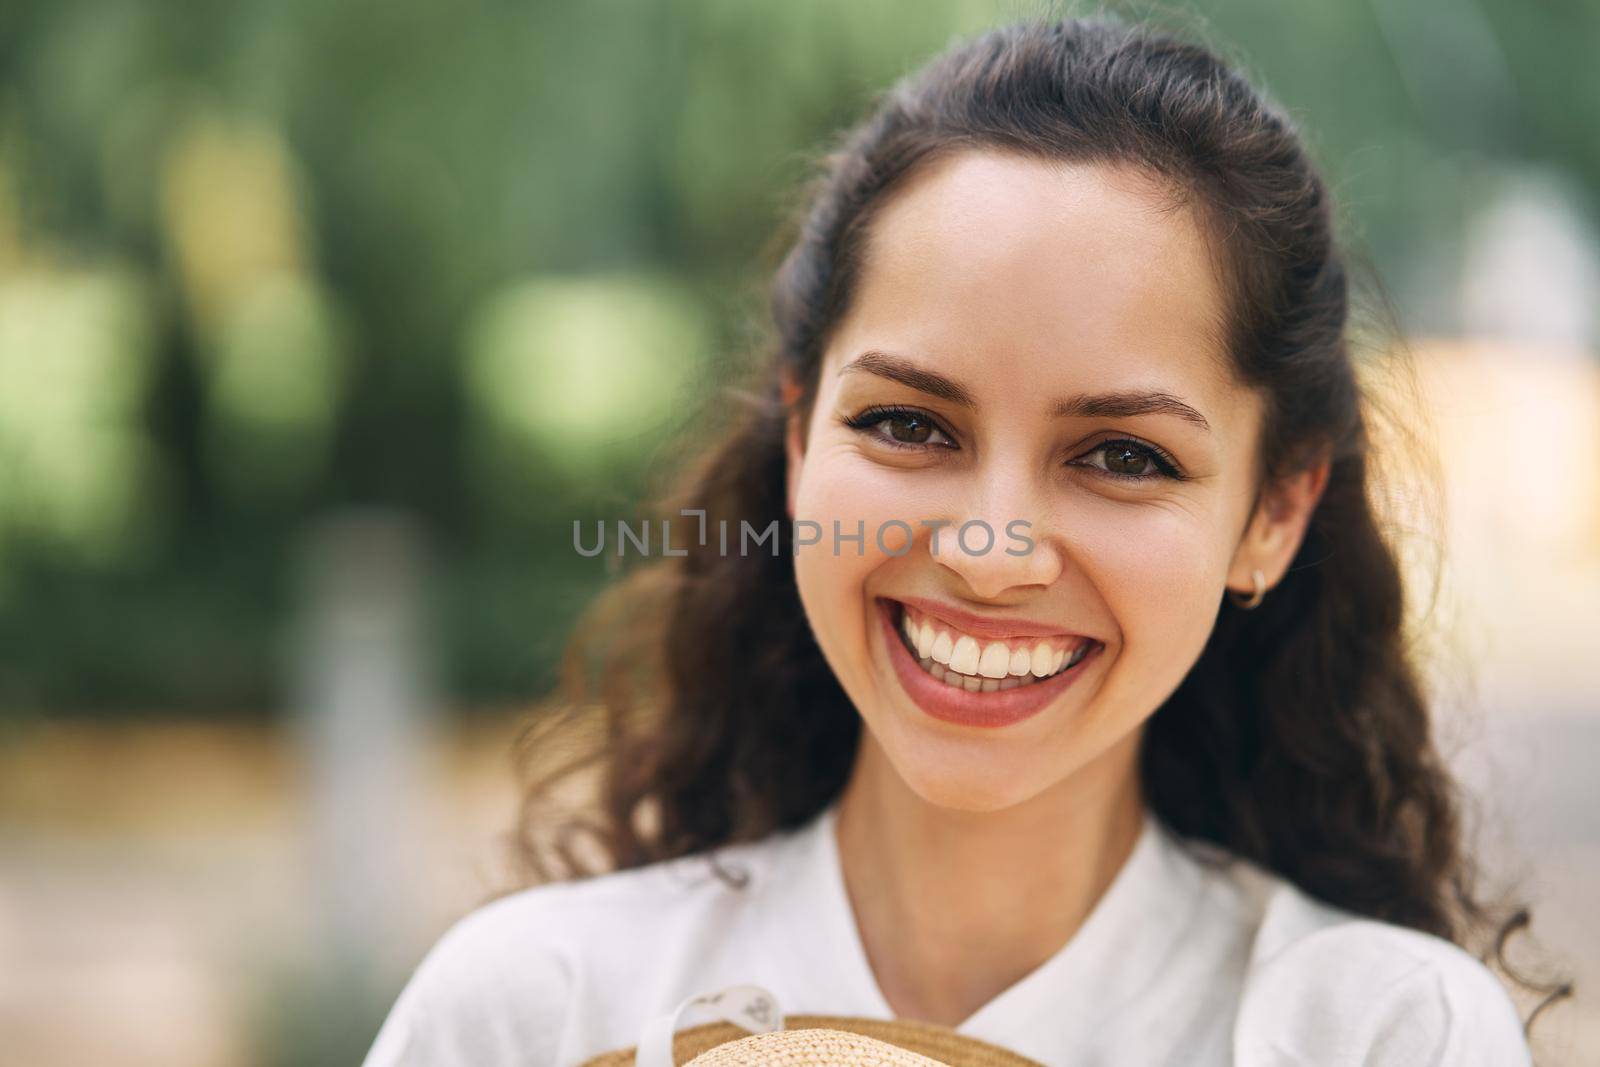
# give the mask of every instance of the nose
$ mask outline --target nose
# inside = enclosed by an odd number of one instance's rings
[[[975,472],[962,505],[939,517],[943,524],[929,545],[934,560],[959,577],[975,599],[996,600],[1024,592],[1039,592],[1057,581],[1064,565],[1060,542],[1040,520],[1046,510],[1040,507],[1040,488],[1025,470],[992,468]]]

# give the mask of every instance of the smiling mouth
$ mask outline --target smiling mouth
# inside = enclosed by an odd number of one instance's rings
[[[902,603],[891,600],[896,633],[919,670],[945,685],[971,693],[991,693],[1029,687],[1068,672],[1089,656],[1100,642],[1081,635],[1063,635],[1047,638],[984,639],[967,634],[942,620],[916,612]]]

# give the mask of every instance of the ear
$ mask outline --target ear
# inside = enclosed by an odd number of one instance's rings
[[[1300,546],[1311,517],[1326,487],[1330,470],[1330,461],[1325,452],[1310,466],[1296,473],[1266,484],[1229,568],[1226,587],[1243,595],[1254,593],[1253,571],[1260,570],[1264,575],[1266,588],[1270,589],[1282,579]]]
[[[804,441],[805,433],[799,403],[803,391],[798,382],[793,379],[788,369],[780,370],[780,397],[786,416],[785,446],[786,462],[786,499],[789,518],[794,519],[796,494],[805,448]]]

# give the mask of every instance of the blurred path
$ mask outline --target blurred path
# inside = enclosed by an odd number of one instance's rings
[[[255,1063],[263,1028],[295,1026],[296,990],[328,967],[315,942],[317,888],[303,795],[303,776],[289,735],[251,726],[50,726],[0,747],[0,1034],[0,1064],[57,1067],[93,1064],[225,1067]],[[432,872],[406,943],[394,945],[387,965],[399,982],[447,923],[470,908],[497,886],[496,838],[509,824],[513,794],[509,772],[509,715],[429,754],[427,824],[398,848],[415,849],[418,868]]]

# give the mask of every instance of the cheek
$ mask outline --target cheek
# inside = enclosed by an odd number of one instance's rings
[[[1081,560],[1115,620],[1125,653],[1131,657],[1159,656],[1172,663],[1180,676],[1198,655],[1214,623],[1225,562],[1217,521],[1208,512],[1161,506],[1137,507],[1119,506],[1114,513],[1079,515]]]
[[[813,456],[803,470],[796,497],[796,519],[816,522],[823,532],[821,547],[831,555],[835,528],[845,537],[863,534],[861,542],[841,540],[839,558],[871,557],[879,561],[906,550],[908,526],[914,538],[922,529],[918,523],[936,512],[929,509],[938,499],[928,478],[915,476],[874,463],[845,447]]]
[[[909,492],[903,473],[886,470],[847,450],[820,448],[807,457],[795,494],[796,537],[815,541],[797,548],[795,562],[797,583],[819,644],[842,678],[855,668],[844,659],[866,660],[866,627],[874,622],[870,609],[870,576],[880,567],[910,553],[906,552],[909,525],[913,535],[927,513],[915,492]]]

